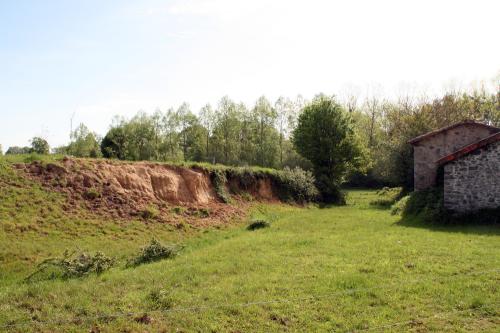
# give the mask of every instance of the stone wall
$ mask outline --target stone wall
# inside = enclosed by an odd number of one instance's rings
[[[469,212],[484,208],[496,208],[500,207],[500,142],[498,141],[461,157],[454,161],[450,162],[444,166],[444,204],[445,208],[456,212]]]
[[[438,169],[437,160],[454,152],[465,146],[478,141],[494,133],[496,130],[472,124],[464,124],[449,130],[439,133],[414,144],[414,186],[415,190],[422,190],[436,185],[437,169]]]

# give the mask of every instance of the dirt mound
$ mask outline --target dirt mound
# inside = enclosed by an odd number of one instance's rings
[[[158,219],[170,222],[179,221],[179,214],[188,219],[196,219],[205,218],[222,222],[237,215],[242,214],[245,203],[241,202],[236,205],[226,205],[218,198],[208,172],[204,170],[147,162],[130,163],[106,160],[90,160],[66,158],[59,163],[44,164],[36,162],[16,166],[24,171],[28,176],[41,182],[43,186],[68,194],[68,209],[83,205],[95,212],[115,217],[154,216]],[[238,190],[245,191],[257,199],[270,200],[274,199],[271,179],[260,179],[251,188]]]

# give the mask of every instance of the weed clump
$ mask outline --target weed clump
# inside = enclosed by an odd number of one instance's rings
[[[93,254],[82,252],[76,254],[65,251],[62,257],[58,258],[50,258],[43,261],[37,266],[37,270],[25,279],[27,281],[53,279],[60,278],[64,279],[84,277],[85,276],[94,273],[99,275],[113,267],[115,260],[107,256],[102,252],[99,251]]]
[[[270,223],[264,220],[256,220],[251,223],[251,224],[247,226],[247,230],[253,231],[256,230],[270,227],[271,226]]]
[[[98,191],[98,190],[94,188],[90,188],[84,193],[84,197],[89,200],[94,200],[100,197],[101,195]]]
[[[172,212],[178,215],[182,214],[184,211],[185,210],[181,207],[177,206],[172,208]]]
[[[149,293],[148,298],[153,310],[167,310],[173,307],[173,301],[170,292],[164,289],[155,289]]]
[[[226,190],[226,185],[227,179],[226,174],[224,170],[217,169],[213,169],[210,174],[213,185],[214,185],[215,191],[219,199],[220,199],[225,203],[229,203],[230,201],[230,197]]]
[[[178,245],[163,245],[157,240],[153,238],[149,244],[141,249],[141,251],[137,257],[128,262],[127,266],[137,266],[146,263],[148,263],[174,257],[178,254],[181,249]]]
[[[152,206],[148,206],[139,212],[139,215],[146,220],[156,218],[159,214],[159,210]]]

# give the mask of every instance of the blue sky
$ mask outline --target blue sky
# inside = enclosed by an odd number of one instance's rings
[[[424,91],[431,94],[453,83],[467,84],[481,79],[493,84],[500,76],[500,47],[498,41],[498,15],[500,8],[499,1],[385,1],[309,1],[259,0],[247,1],[225,0],[144,1],[53,1],[0,0],[0,143],[4,149],[12,145],[27,145],[34,135],[45,136],[52,146],[64,144],[69,138],[70,117],[74,114],[74,123],[83,122],[99,134],[105,134],[113,115],[131,116],[140,109],[150,112],[189,102],[195,112],[207,102],[214,104],[224,95],[250,104],[263,94],[274,101],[280,95],[293,97],[299,93],[308,98],[319,92],[341,94],[349,89],[365,92],[368,86],[380,85],[385,95],[393,95],[402,90]]]

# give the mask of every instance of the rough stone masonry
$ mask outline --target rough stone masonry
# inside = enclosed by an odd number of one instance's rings
[[[444,165],[444,204],[445,208],[459,213],[475,211],[479,209],[490,208],[494,209],[500,207],[500,140],[474,151]]]

